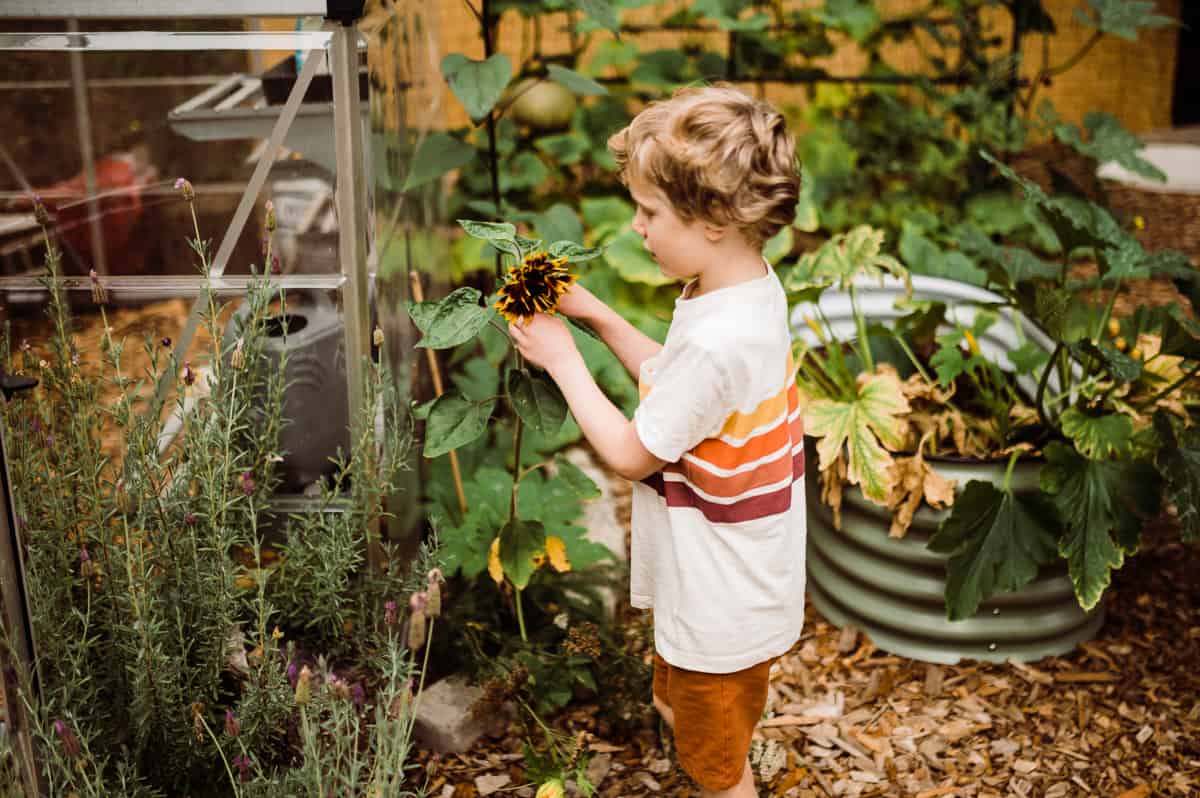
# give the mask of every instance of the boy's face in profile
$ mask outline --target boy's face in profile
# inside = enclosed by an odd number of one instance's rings
[[[666,195],[657,187],[634,174],[630,174],[627,180],[628,188],[637,208],[632,224],[633,230],[643,237],[645,246],[665,276],[679,280],[689,280],[698,276],[714,257],[715,245],[705,236],[705,225],[698,220],[685,221],[678,216]]]

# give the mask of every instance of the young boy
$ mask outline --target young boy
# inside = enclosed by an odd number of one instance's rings
[[[787,305],[782,285],[762,255],[762,243],[793,220],[799,187],[794,143],[779,112],[727,85],[679,90],[669,101],[652,104],[608,141],[637,209],[632,225],[665,275],[686,281],[663,346],[646,337],[580,285],[564,295],[558,310],[591,325],[640,384],[641,402],[631,422],[599,391],[562,320],[542,314],[509,330],[524,358],[546,370],[559,386],[586,437],[609,467],[634,482],[631,573],[632,605],[654,610],[656,648],[653,702],[675,733],[679,762],[707,796],[756,796],[748,756],[752,733],[765,705],[770,664],[798,640],[804,615],[805,540],[802,426],[791,358]]]

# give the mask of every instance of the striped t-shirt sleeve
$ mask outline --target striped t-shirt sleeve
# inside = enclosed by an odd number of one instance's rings
[[[703,440],[718,432],[733,410],[732,390],[727,375],[713,355],[695,344],[685,344],[675,351],[655,374],[649,390],[643,395],[634,417],[635,427],[642,444],[656,457],[668,463],[674,463]]]

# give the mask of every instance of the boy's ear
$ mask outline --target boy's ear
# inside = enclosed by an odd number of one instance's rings
[[[706,239],[715,244],[725,237],[728,232],[728,228],[705,224],[704,227],[704,234]]]

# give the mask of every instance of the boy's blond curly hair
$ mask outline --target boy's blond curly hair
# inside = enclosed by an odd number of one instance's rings
[[[760,245],[793,221],[801,184],[794,141],[781,114],[765,101],[757,100],[728,84],[720,83],[710,86],[681,88],[668,100],[652,103],[637,115],[629,125],[608,139],[608,146],[615,158],[624,184],[632,175],[653,185],[665,194],[677,214],[686,221],[698,220],[719,226],[736,226],[753,244]]]

